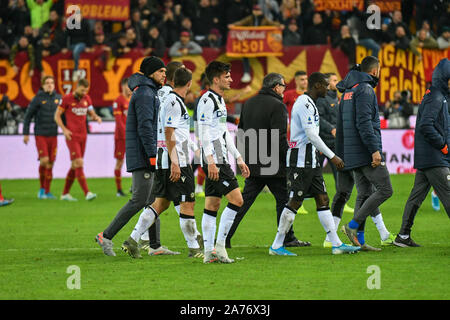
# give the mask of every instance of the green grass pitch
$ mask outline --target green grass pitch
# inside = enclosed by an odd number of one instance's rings
[[[294,227],[297,237],[312,243],[310,248],[292,248],[298,257],[269,256],[268,251],[276,232],[275,202],[270,192],[260,195],[236,232],[229,254],[232,258],[244,258],[231,265],[216,264],[204,265],[200,259],[187,258],[188,251],[173,207],[161,217],[161,236],[163,245],[181,252],[181,255],[152,257],[144,254],[142,260],[133,260],[120,250],[121,243],[128,237],[138,219],[138,214],[113,239],[116,257],[106,257],[94,241],[95,235],[106,227],[127,199],[116,197],[114,179],[88,179],[89,188],[99,196],[92,202],[86,202],[76,181],[71,194],[81,200],[75,203],[37,199],[38,180],[5,180],[1,182],[4,195],[16,199],[13,205],[0,208],[0,299],[106,299],[219,300],[348,299],[450,299],[450,244],[449,240],[450,222],[442,207],[440,213],[432,210],[429,195],[417,215],[412,235],[422,248],[404,248],[388,247],[379,252],[332,256],[329,249],[322,248],[324,232],[315,212],[314,200],[304,201],[309,214],[296,216]],[[394,194],[381,208],[386,226],[395,235],[400,227],[403,208],[413,184],[414,175],[391,175]],[[366,243],[380,247],[380,238],[370,218],[366,225]],[[67,273],[69,266],[78,266],[80,271],[80,289],[69,289],[67,285],[71,273]],[[198,199],[195,209],[197,222],[200,231],[204,199]],[[332,175],[325,174],[330,198],[335,194]],[[64,180],[54,180],[52,187],[53,194],[60,194]],[[379,282],[373,282],[372,266],[378,267]],[[345,213],[342,222],[348,222],[353,215]],[[124,190],[128,189],[131,179],[124,179]],[[344,234],[339,232],[342,241],[349,243]],[[380,289],[369,289],[370,285],[377,283]],[[354,205],[355,189],[349,204]],[[222,208],[227,204],[223,201]]]

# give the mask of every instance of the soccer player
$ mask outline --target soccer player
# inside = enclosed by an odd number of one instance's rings
[[[175,71],[174,80],[174,88],[165,98],[159,112],[161,121],[158,122],[158,133],[164,132],[165,140],[158,139],[158,147],[155,178],[152,192],[156,199],[151,205],[146,207],[140,216],[137,224],[130,236],[122,245],[122,250],[134,258],[141,258],[138,246],[138,242],[141,236],[158,218],[161,213],[168,209],[171,201],[179,203],[180,213],[180,225],[189,249],[189,257],[204,258],[196,237],[196,223],[194,215],[194,205],[195,201],[194,188],[194,177],[189,155],[189,146],[194,145],[190,138],[190,118],[184,100],[192,82],[192,74],[187,68],[179,68]]]
[[[13,203],[14,201],[14,199],[5,199],[2,194],[1,183],[0,186],[0,207],[9,205]]]
[[[288,112],[288,118],[291,119],[291,112],[294,104],[298,97],[302,95],[307,91],[308,87],[308,77],[306,72],[301,70],[295,73],[294,78],[296,88],[291,90],[287,90],[284,94],[283,101],[286,105]]]
[[[161,142],[165,143],[164,120],[163,111],[162,107],[165,103],[165,101],[169,94],[174,88],[174,78],[176,70],[180,68],[186,68],[181,62],[177,61],[170,61],[166,66],[166,83],[159,89],[157,93],[160,100],[160,109],[158,115],[158,120],[157,143]],[[151,247],[150,238],[150,231],[143,233],[139,242],[139,249],[148,251],[150,255],[167,255],[180,254],[177,252],[172,251],[165,247],[159,246],[154,245],[155,249]],[[180,204],[176,198],[173,202],[174,203],[174,207],[178,215],[180,214]],[[195,232],[201,244],[202,240],[200,232],[199,233],[195,224]],[[160,224],[160,220],[157,220],[157,224]],[[160,230],[160,226],[156,229]]]
[[[121,170],[124,162],[125,152],[125,136],[126,120],[128,112],[128,106],[130,98],[132,93],[128,86],[128,79],[124,78],[121,82],[121,95],[114,101],[113,106],[113,112],[115,119],[116,126],[115,127],[115,141],[114,156],[116,160],[116,164],[114,170],[115,179],[117,191],[117,196],[125,196],[125,195],[122,189],[121,180]]]
[[[62,130],[70,153],[71,165],[66,178],[63,192],[60,199],[67,201],[77,201],[77,199],[70,195],[70,189],[75,179],[77,179],[85,195],[85,199],[89,201],[96,198],[96,194],[90,192],[87,183],[83,168],[84,164],[83,159],[85,151],[87,136],[87,113],[95,121],[102,123],[101,119],[95,112],[90,98],[88,94],[89,88],[89,82],[85,79],[80,79],[77,83],[75,91],[63,97],[62,102],[57,109],[54,117],[55,121]],[[65,116],[65,125],[62,119],[63,113]]]
[[[339,170],[344,167],[343,161],[329,149],[319,136],[319,125],[320,117],[315,102],[318,98],[326,95],[328,84],[324,75],[318,72],[314,72],[308,78],[308,92],[298,98],[295,103],[292,110],[292,132],[290,146],[287,155],[287,181],[289,192],[289,200],[282,212],[277,233],[274,241],[269,250],[269,255],[297,256],[282,245],[286,234],[293,224],[298,209],[306,196],[314,196],[319,219],[332,244],[332,254],[352,253],[357,251],[361,248],[343,244],[337,235],[332,214],[329,208],[329,201],[318,157],[317,151],[322,152]]]
[[[42,87],[31,101],[27,109],[24,120],[23,133],[23,142],[27,145],[29,140],[30,123],[33,117],[35,120],[34,130],[37,150],[38,150],[40,186],[38,194],[38,199],[57,199],[50,191],[52,179],[52,173],[57,151],[57,141],[58,127],[54,120],[54,115],[58,106],[60,105],[62,98],[60,94],[56,93],[55,88],[55,81],[53,76],[44,76],[42,80]]]
[[[395,239],[394,244],[400,247],[420,247],[411,237],[411,231],[415,217],[420,207],[432,186],[442,203],[448,216],[450,217],[450,155],[449,151],[450,139],[450,115],[448,109],[448,97],[450,90],[450,62],[447,58],[443,58],[439,63],[434,70],[432,76],[432,86],[427,90],[419,107],[415,131],[414,160],[414,166],[417,170],[413,187],[404,208],[402,223],[400,231]]]
[[[206,68],[205,73],[211,88],[201,96],[197,112],[198,120],[199,138],[201,145],[203,171],[207,176],[205,184],[205,207],[202,219],[202,231],[204,242],[204,263],[210,263],[218,261],[224,263],[231,263],[235,261],[229,258],[225,247],[225,241],[237,212],[244,202],[236,179],[228,160],[228,151],[232,154],[244,178],[249,177],[250,172],[235,145],[227,128],[227,111],[223,95],[225,90],[229,90],[232,80],[230,72],[231,68],[230,64],[217,61],[212,61]],[[216,246],[214,251],[214,242],[216,231],[216,219],[222,196],[227,198],[228,204],[221,215],[217,236]]]

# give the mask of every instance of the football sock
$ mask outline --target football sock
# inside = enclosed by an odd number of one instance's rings
[[[390,234],[385,225],[383,219],[382,215],[381,213],[374,217],[372,217],[372,219],[376,226],[380,235],[382,241],[383,240],[389,239],[388,238]]]
[[[122,181],[121,176],[121,170],[114,170],[115,179],[116,187],[118,191],[121,190],[122,190],[122,186],[121,181]]]
[[[334,231],[335,230],[337,234],[337,232],[341,219],[341,218],[334,216],[333,217],[335,227]],[[329,236],[327,233],[326,240],[326,241],[331,242],[330,238],[329,240]]]
[[[327,237],[332,244],[332,246],[337,247],[341,245],[342,243],[338,236],[336,232],[336,229],[333,217],[331,212],[329,208],[327,207],[325,208],[321,208],[317,209],[318,217],[327,235]]]
[[[189,248],[199,248],[199,244],[196,240],[196,226],[195,217],[193,216],[186,215],[182,213],[180,213],[180,226],[186,241]]]
[[[71,168],[68,172],[67,177],[66,175],[65,185],[63,191],[63,195],[67,194],[71,191],[70,190],[75,178],[75,170]]]
[[[352,219],[348,224],[349,228],[354,229],[358,229],[359,225],[359,223],[358,223]]]
[[[364,231],[359,231],[357,232],[357,236],[358,242],[362,245],[364,245],[365,241],[364,236]]]
[[[202,218],[202,229],[204,245],[204,250],[207,251],[212,251],[214,248],[214,241],[216,230],[216,219],[217,213],[218,212],[205,209]]]
[[[138,242],[142,234],[146,232],[155,221],[158,217],[158,216],[155,210],[150,206],[145,208],[141,214],[137,223],[135,227],[130,236],[137,242]]]
[[[281,215],[280,217],[278,229],[275,239],[272,245],[272,249],[277,249],[283,246],[284,241],[286,233],[287,233],[294,222],[296,214],[296,210],[291,209],[287,205],[283,210]]]
[[[39,173],[40,185],[40,189],[44,189],[45,187],[45,172],[46,168],[44,166],[40,165],[39,166]]]
[[[84,193],[86,195],[89,191],[87,184],[86,178],[84,174],[83,167],[80,167],[75,169],[75,177],[77,178],[78,182]]]
[[[50,192],[50,188],[52,180],[52,168],[46,168],[45,173],[45,177],[44,186],[45,192],[46,194]]]
[[[221,215],[217,237],[217,245],[224,246],[225,246],[225,241],[230,229],[232,225],[237,212],[240,208],[240,207],[235,205],[231,203],[228,203],[227,207],[224,209]]]

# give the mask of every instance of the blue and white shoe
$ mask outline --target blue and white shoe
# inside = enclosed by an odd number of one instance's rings
[[[44,188],[40,188],[37,196],[39,200],[40,199],[46,199],[45,193],[45,189]]]
[[[296,256],[298,255],[289,251],[284,247],[283,246],[277,249],[273,249],[271,246],[269,249],[269,255],[289,256]]]
[[[439,211],[440,209],[440,204],[439,199],[435,193],[434,190],[431,193],[432,203],[432,207],[434,211]]]
[[[47,199],[51,199],[53,200],[58,199],[50,192],[49,192],[45,194],[45,198]]]
[[[9,205],[13,203],[14,201],[14,199],[2,199],[4,200],[0,200],[0,207]]]
[[[335,255],[340,254],[344,254],[349,253],[349,254],[358,252],[361,248],[362,247],[356,246],[351,246],[344,243],[337,247],[333,246],[332,249],[332,254]]]

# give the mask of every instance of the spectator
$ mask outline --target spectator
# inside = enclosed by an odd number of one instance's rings
[[[385,105],[384,118],[389,121],[387,127],[397,129],[409,128],[409,118],[413,113],[413,108],[409,101],[407,91],[400,92],[399,90],[394,93],[394,99],[391,101],[387,101]]]
[[[139,49],[143,47],[141,42],[139,41],[138,41],[135,29],[132,27],[131,27],[126,30],[127,46],[131,49]]]
[[[439,49],[445,49],[449,48],[450,44],[450,27],[446,26],[445,26],[440,37],[438,37],[437,41]]]
[[[0,101],[0,134],[8,134],[7,126],[10,115],[14,112],[12,108],[11,102],[6,94],[4,94]]]
[[[74,67],[72,77],[72,81],[76,82],[81,78],[82,74],[78,69],[80,56],[85,50],[86,48],[91,46],[93,42],[92,37],[93,33],[91,32],[90,27],[86,19],[83,19],[81,14],[80,17],[80,28],[69,28],[66,26],[65,30],[66,48],[63,48],[62,52],[65,53],[71,50],[74,62]]]
[[[283,45],[286,46],[291,46],[300,45],[301,43],[301,37],[297,23],[296,19],[291,19],[289,23],[287,28],[283,30]]]
[[[374,29],[374,30],[367,28],[367,22],[372,13],[363,12],[359,11],[355,4],[353,8],[353,13],[358,19],[358,44],[372,51],[372,56],[378,57],[378,53],[380,49],[380,45],[374,40],[379,38],[379,31]],[[370,0],[369,3],[373,3]]]
[[[161,35],[160,34],[158,29],[157,26],[151,26],[146,37],[145,44],[144,55],[146,56],[150,55],[155,56],[162,58],[164,56],[166,48],[165,42]]]
[[[235,26],[252,26],[256,27],[261,26],[280,26],[280,22],[275,22],[268,19],[263,15],[263,11],[259,5],[254,5],[252,8],[252,14],[238,21],[228,25],[229,28]],[[244,73],[241,79],[241,83],[249,83],[251,80],[250,70],[250,66],[248,58],[243,58],[243,65]],[[284,28],[284,25],[280,27]]]
[[[413,39],[410,43],[410,48],[414,54],[420,57],[421,58],[422,57],[421,52],[419,52],[418,48],[427,49],[434,49],[438,48],[438,44],[436,40],[431,36],[427,36],[427,31],[424,29],[420,29],[422,30],[419,30],[418,36]]]
[[[185,31],[183,31],[180,35],[180,40],[174,43],[170,49],[169,52],[169,56],[172,57],[179,57],[185,55],[191,55],[200,54],[202,53],[202,49],[198,44],[191,40],[189,33]]]
[[[427,21],[429,20],[424,20],[420,29],[416,32],[416,36],[418,36],[420,31],[422,29],[426,31],[427,35],[428,38],[430,36],[436,39],[437,38],[433,31],[432,30],[429,22]]]
[[[29,77],[32,77],[34,73],[35,63],[35,48],[29,42],[27,37],[25,36],[21,36],[18,42],[12,46],[9,58],[10,65],[14,69],[15,73],[18,73],[19,69],[18,68],[15,64],[15,60],[17,53],[21,52],[25,52],[28,54],[29,64],[29,69],[28,73]]]
[[[391,19],[389,18],[384,18],[382,21],[381,28],[381,32],[379,35],[378,41],[381,45],[386,44],[390,44],[394,46],[395,46],[394,38],[395,36],[394,34],[390,34],[388,30],[389,26],[390,22],[391,24]]]
[[[342,25],[341,28],[340,32],[340,36],[337,38],[335,40],[332,44],[333,47],[336,47],[340,49],[347,55],[349,62],[349,68],[350,68],[355,65],[356,61],[356,43],[350,32],[350,29],[348,25]]]
[[[2,39],[4,38],[0,36],[0,59],[9,59],[10,52],[10,48],[8,44]]]
[[[225,19],[224,21],[225,25],[228,25],[242,19],[250,14],[251,14],[251,1],[249,0],[232,0],[224,6],[225,15]]]
[[[135,29],[136,37],[137,41],[142,42],[143,42],[144,34],[146,29],[148,29],[148,20],[141,20],[141,14],[139,10],[134,10],[131,14],[131,27]]]
[[[27,0],[27,5],[29,9],[31,16],[31,25],[33,29],[40,29],[43,25],[43,24],[49,20],[49,13],[51,8],[53,4],[53,0]]]
[[[40,38],[38,29],[34,29],[29,25],[24,27],[24,31],[23,36],[24,34],[27,38],[30,44],[31,44],[35,47],[36,47]]]
[[[402,12],[398,10],[397,10],[392,13],[392,21],[388,26],[388,33],[392,35],[395,34],[398,26],[402,26],[404,29],[409,39],[411,35],[410,34],[408,26],[403,22],[403,19]]]
[[[141,13],[141,20],[145,23],[149,25],[155,25],[159,22],[161,18],[159,14],[157,14],[156,7],[157,6],[149,6],[147,0],[138,0],[137,10]]]
[[[192,20],[188,17],[183,17],[181,21],[181,23],[180,32],[187,31],[190,35],[191,39],[195,38],[194,37],[194,33],[192,27]]]
[[[125,33],[121,32],[115,43],[113,44],[112,49],[112,55],[116,58],[117,58],[131,51],[131,49],[128,45],[127,42],[128,44],[127,38]]]
[[[50,36],[51,40],[59,46],[62,47],[65,45],[64,42],[64,34],[63,30],[62,21],[58,14],[56,10],[51,10],[50,12],[48,21],[44,23],[41,29],[42,34],[43,33],[48,33]]]
[[[222,45],[222,38],[220,33],[218,29],[214,28],[210,30],[208,35],[207,38],[200,42],[201,47],[220,48]]]
[[[105,42],[105,35],[103,31],[101,30],[97,30],[95,34],[94,43],[94,44],[91,51],[95,57],[95,61],[94,64],[99,70],[104,71],[107,69],[107,63],[111,54],[111,49]]]
[[[261,7],[262,10],[265,17],[272,21],[280,21],[281,17],[280,12],[280,7],[277,1],[275,0],[258,0],[257,4]]]
[[[316,12],[313,16],[313,25],[306,29],[304,43],[309,45],[316,44],[327,44],[329,41],[330,36],[323,21],[322,15],[318,12]]]
[[[169,46],[176,42],[178,38],[179,32],[178,27],[180,23],[181,16],[179,11],[179,7],[177,7],[177,13],[176,15],[172,0],[169,0],[164,2],[163,14],[161,23],[164,27],[163,32],[163,37],[166,41],[166,45]],[[190,29],[192,26],[192,22],[189,27]],[[190,37],[193,38],[193,33]]]
[[[36,48],[36,65],[39,71],[41,72],[43,71],[42,64],[42,58],[44,58],[55,54],[59,52],[60,52],[61,48],[55,43],[51,40],[50,34],[47,33],[43,34],[43,35],[39,45]]]
[[[30,18],[30,14],[25,4],[25,0],[17,0],[17,2],[13,1],[9,1],[8,7],[9,9],[8,19],[7,19],[12,36],[13,36],[9,44],[11,47],[14,41],[15,41],[16,37],[24,34],[24,27],[30,24],[31,19]]]
[[[203,40],[207,37],[209,30],[218,26],[219,19],[214,15],[214,10],[211,6],[210,0],[200,0],[198,6],[198,7],[194,21],[194,30],[195,36],[194,40],[199,42]]]
[[[410,39],[409,39],[405,30],[403,26],[399,25],[398,25],[395,31],[394,39],[393,40],[393,44],[397,49],[401,49],[405,50],[409,48],[410,46]]]

